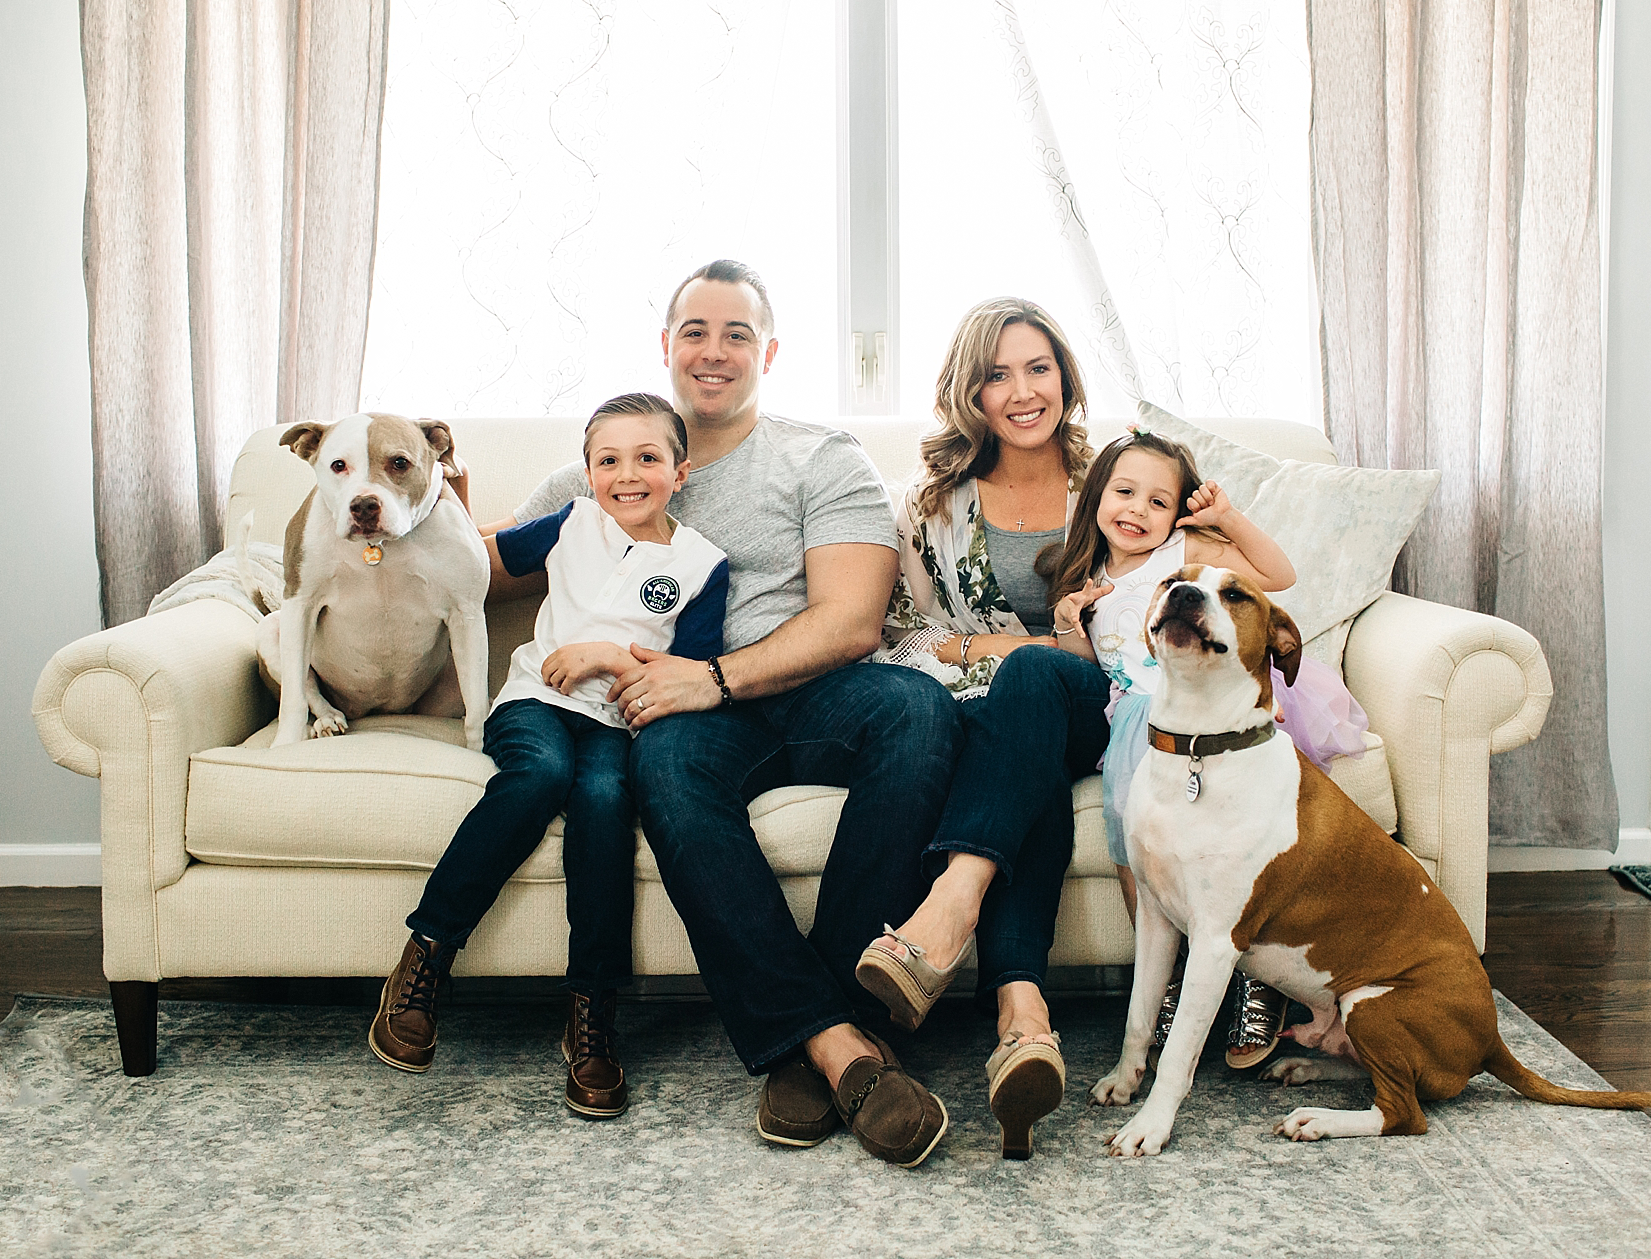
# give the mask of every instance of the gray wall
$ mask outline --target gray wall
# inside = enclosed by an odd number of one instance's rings
[[[1647,510],[1651,503],[1651,72],[1651,5],[1636,2],[1616,4],[1611,173],[1604,497],[1607,648],[1611,747],[1623,829],[1651,827],[1651,591],[1645,560],[1651,533]]]
[[[50,764],[35,735],[28,704],[40,669],[56,648],[98,627],[97,584],[92,534],[86,317],[80,251],[85,158],[85,126],[76,5],[69,0],[0,0],[0,272],[6,291],[0,306],[0,427],[11,472],[0,500],[0,580],[5,646],[0,668],[0,884],[96,877],[84,847],[97,841],[96,783]],[[1651,827],[1651,595],[1641,559],[1650,530],[1643,515],[1651,479],[1651,73],[1651,5],[1622,4],[1616,18],[1605,484],[1608,657],[1613,757],[1624,828]],[[42,859],[38,847],[80,845],[80,854],[66,861]]]
[[[97,839],[97,783],[51,764],[36,736],[29,707],[40,669],[59,646],[99,627],[91,506],[89,374],[81,244],[86,142],[77,6],[70,0],[0,0],[0,278],[0,431],[8,469],[0,505],[0,597],[4,627],[0,671],[0,884],[51,878],[43,862],[16,845],[89,844]],[[85,856],[59,868],[96,871]]]

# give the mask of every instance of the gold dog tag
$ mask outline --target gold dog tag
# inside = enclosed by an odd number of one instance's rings
[[[375,566],[380,563],[383,555],[382,548],[376,544],[369,544],[364,547],[362,554],[363,561],[369,566]]]

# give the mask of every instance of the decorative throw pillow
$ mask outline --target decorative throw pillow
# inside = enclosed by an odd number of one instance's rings
[[[1439,471],[1383,470],[1281,460],[1235,444],[1144,402],[1140,406],[1142,420],[1156,432],[1188,446],[1203,477],[1219,482],[1235,506],[1278,542],[1298,573],[1296,585],[1270,596],[1293,616],[1306,643],[1336,629],[1312,654],[1339,668],[1346,623],[1386,590],[1397,555],[1417,523],[1441,480]]]

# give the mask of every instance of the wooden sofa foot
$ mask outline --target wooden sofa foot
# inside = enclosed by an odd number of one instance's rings
[[[156,1071],[158,1031],[158,983],[145,981],[109,981],[124,1074],[134,1077],[148,1076]]]

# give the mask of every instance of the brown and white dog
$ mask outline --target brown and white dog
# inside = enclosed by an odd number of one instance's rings
[[[1141,1082],[1156,1019],[1184,932],[1190,942],[1181,994],[1153,1088],[1142,1108],[1106,1141],[1113,1155],[1157,1154],[1165,1144],[1235,967],[1306,1005],[1315,1017],[1283,1035],[1337,1056],[1329,1059],[1284,1058],[1269,1065],[1262,1076],[1290,1084],[1330,1078],[1371,1078],[1376,1098],[1367,1112],[1297,1107],[1274,1130],[1295,1140],[1426,1132],[1419,1099],[1453,1098],[1477,1072],[1488,1071],[1527,1097],[1544,1102],[1615,1109],[1651,1109],[1651,1093],[1581,1091],[1557,1087],[1519,1064],[1500,1038],[1490,984],[1464,923],[1416,860],[1376,825],[1273,725],[1270,663],[1293,685],[1300,663],[1298,628],[1253,583],[1230,571],[1195,565],[1178,570],[1158,586],[1147,616],[1149,644],[1164,673],[1150,710],[1151,745],[1132,782],[1125,817],[1126,843],[1138,890],[1136,967],[1121,1059],[1091,1090],[1091,1104],[1125,1105]]]
[[[488,706],[487,645],[483,603],[489,584],[489,562],[481,536],[443,475],[454,467],[453,441],[446,423],[375,413],[350,416],[334,424],[301,423],[284,432],[280,441],[314,466],[318,483],[288,524],[285,540],[283,605],[260,623],[257,642],[262,674],[280,699],[276,745],[302,741],[312,730],[316,737],[344,733],[350,720],[373,712],[408,712],[463,717],[467,746],[480,751]]]

